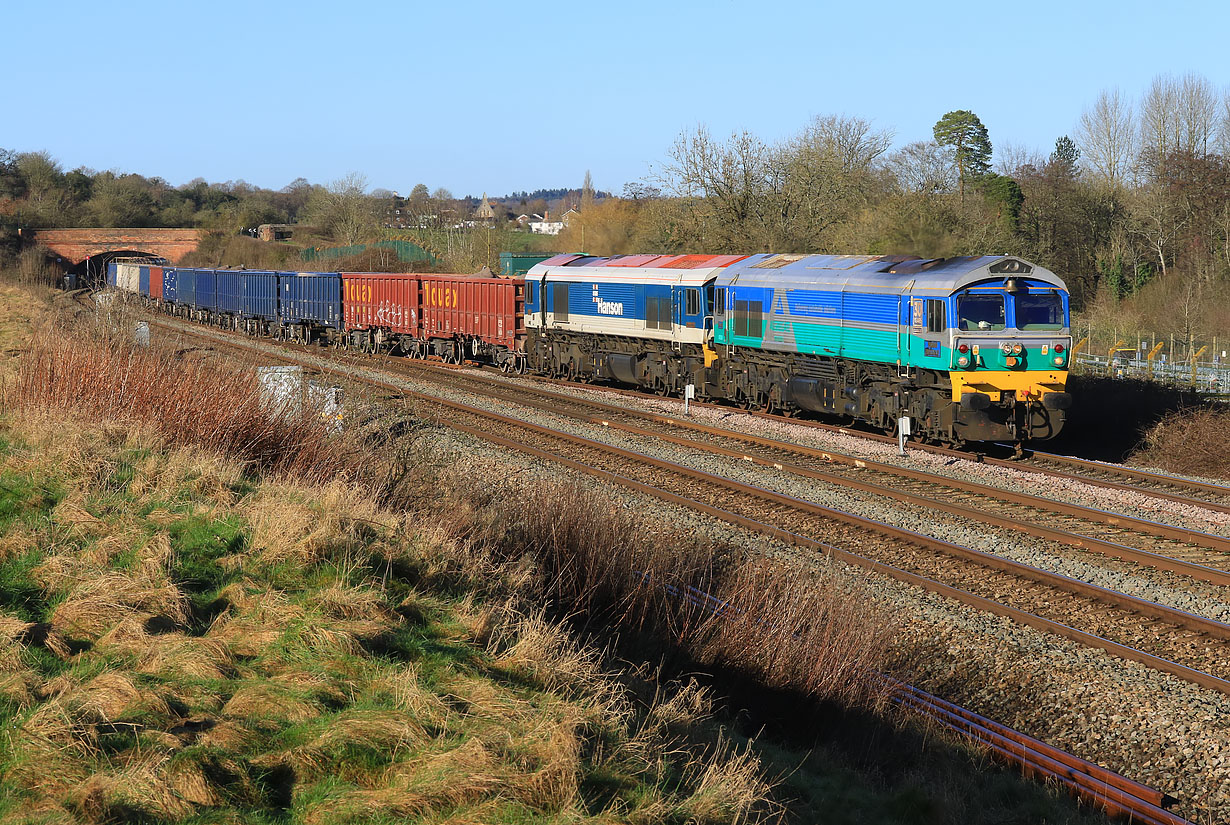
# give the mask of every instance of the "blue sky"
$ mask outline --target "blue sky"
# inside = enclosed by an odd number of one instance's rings
[[[1221,89],[1230,84],[1229,7],[1219,2],[891,2],[564,2],[346,2],[60,3],[5,3],[5,62],[14,72],[0,84],[0,148],[49,151],[68,169],[83,166],[160,176],[177,185],[199,176],[211,181],[237,180],[278,189],[300,175],[323,184],[357,170],[373,185],[406,192],[418,181],[462,195],[579,185],[588,168],[597,187],[617,191],[661,164],[679,132],[704,124],[718,137],[746,128],[769,142],[791,136],[818,114],[851,114],[894,132],[896,145],[929,138],[934,122],[948,110],[971,109],[984,120],[993,142],[1049,152],[1057,136],[1072,132],[1082,110],[1104,89],[1117,87],[1136,100],[1156,74],[1197,72]]]

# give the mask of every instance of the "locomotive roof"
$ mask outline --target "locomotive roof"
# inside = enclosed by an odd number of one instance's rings
[[[976,282],[1014,277],[1043,282],[1066,290],[1066,284],[1051,271],[1023,259],[1004,255],[958,257],[943,259],[928,259],[900,256],[792,255],[759,254],[748,257],[724,269],[718,276],[718,285],[742,285],[831,287],[835,288],[864,287],[878,291],[902,291],[950,293]]]
[[[564,254],[544,260],[529,270],[526,277],[530,278],[545,275],[566,280],[573,279],[599,283],[619,283],[628,282],[699,286],[713,278],[715,272],[746,257],[738,255],[628,255],[604,257]]]
[[[1001,255],[929,259],[907,256],[828,255],[770,254],[743,255],[628,255],[608,257],[562,254],[546,259],[530,269],[527,278],[547,274],[562,278],[603,282],[631,281],[695,285],[706,281],[716,273],[718,285],[748,285],[846,288],[861,287],[877,291],[910,291],[948,294],[976,282],[1017,277],[1049,284],[1066,290],[1066,284],[1050,270],[1018,257]]]

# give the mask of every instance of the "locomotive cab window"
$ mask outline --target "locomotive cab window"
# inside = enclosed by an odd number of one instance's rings
[[[686,315],[696,315],[700,313],[700,289],[690,288],[686,290]]]
[[[962,330],[1003,330],[1005,326],[1005,308],[1003,295],[997,294],[981,294],[967,293],[958,297],[958,328]]]
[[[1016,327],[1021,330],[1058,330],[1064,328],[1064,317],[1062,300],[1058,293],[1051,291],[1017,295],[1015,299]]]
[[[525,283],[525,302],[528,304],[534,304],[534,282],[527,280]]]
[[[945,331],[947,328],[945,303],[941,300],[927,300],[926,305],[927,333],[937,333]]]
[[[714,315],[725,315],[726,292],[726,288],[717,288],[711,295],[711,303]]]

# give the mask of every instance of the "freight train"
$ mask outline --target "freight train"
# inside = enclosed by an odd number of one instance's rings
[[[979,256],[932,260],[898,256],[750,255],[633,255],[602,257],[568,254],[547,258],[516,279],[460,275],[206,270],[116,262],[108,268],[109,284],[140,295],[165,312],[258,335],[457,362],[471,359],[513,372],[630,384],[664,395],[681,395],[690,384],[695,396],[790,415],[805,410],[892,430],[908,417],[913,438],[945,443],[1041,440],[1060,432],[1072,400],[1065,387],[1071,346],[1068,291],[1062,280],[1042,267],[1012,256]]]

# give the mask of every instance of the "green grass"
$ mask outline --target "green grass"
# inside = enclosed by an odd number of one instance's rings
[[[640,675],[577,674],[549,655],[527,661],[511,655],[526,604],[517,601],[518,558],[502,569],[466,570],[461,540],[439,537],[434,519],[373,511],[359,488],[340,496],[239,472],[212,479],[156,444],[132,445],[135,437],[113,438],[86,462],[43,460],[36,446],[0,450],[0,529],[27,531],[34,545],[0,558],[0,611],[25,621],[51,623],[61,607],[78,605],[93,574],[118,576],[152,620],[126,626],[127,613],[100,601],[105,632],[77,640],[65,658],[40,643],[21,643],[15,669],[36,692],[0,691],[0,821],[19,820],[38,809],[92,822],[200,823],[393,822],[576,823],[589,821],[724,822],[733,815],[687,818],[706,768],[725,765],[716,744],[722,740],[762,761],[754,802],[739,811],[752,821],[898,823],[1034,821],[1089,822],[1046,790],[999,773],[982,774],[965,752],[935,744],[900,771],[825,745],[824,728],[780,742],[703,711],[665,732],[636,739],[658,690],[674,695],[668,672],[646,679],[656,662],[636,662],[634,648],[619,652],[643,668]],[[102,522],[69,526],[51,518],[67,490]],[[192,604],[186,623],[157,621],[168,589]],[[208,792],[217,803],[172,804],[165,795],[183,775],[198,777],[174,794]],[[3,444],[22,442],[16,423],[0,421]],[[286,511],[286,527],[260,528],[262,517]],[[297,513],[313,531],[310,551],[301,547]],[[735,798],[741,780],[729,779],[710,792]],[[150,555],[161,535],[170,543],[170,559]],[[505,641],[488,647],[486,625],[499,626]],[[576,645],[566,626],[547,630]]]

